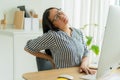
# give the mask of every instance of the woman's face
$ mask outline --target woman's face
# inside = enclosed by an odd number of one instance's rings
[[[68,23],[68,19],[64,12],[63,12],[59,9],[51,9],[50,12],[50,14],[49,18],[50,20],[57,28],[62,29],[66,27],[64,26]]]

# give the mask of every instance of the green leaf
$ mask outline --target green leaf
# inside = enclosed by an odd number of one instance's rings
[[[97,55],[99,55],[99,47],[96,45],[92,45],[91,48],[92,51]]]
[[[92,41],[92,37],[90,36],[86,36],[87,42],[86,43],[88,47],[90,45]]]

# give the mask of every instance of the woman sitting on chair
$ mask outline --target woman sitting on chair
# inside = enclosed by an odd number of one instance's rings
[[[42,25],[43,27],[44,34],[35,39],[31,40],[28,41],[25,47],[25,50],[31,52],[34,56],[39,57],[42,55],[45,55],[44,57],[47,59],[47,58],[51,59],[51,57],[50,56],[46,54],[46,55],[44,53],[40,52],[42,50],[46,50],[46,49],[50,51],[52,56],[52,58],[55,64],[56,68],[64,68],[76,66],[79,66],[79,71],[81,72],[85,72],[87,74],[94,74],[95,72],[88,67],[88,51],[85,43],[83,39],[83,35],[81,31],[76,29],[72,27],[68,24],[68,19],[64,12],[57,8],[53,7],[47,9],[46,10],[43,15]]]

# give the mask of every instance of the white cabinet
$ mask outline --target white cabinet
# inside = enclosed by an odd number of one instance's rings
[[[18,31],[14,30],[1,30],[0,33],[0,79],[3,80],[25,80],[22,77],[22,75],[23,73],[37,71],[37,67],[35,57],[24,51],[24,48],[26,44],[26,42],[30,39],[36,38],[42,34],[42,30],[41,30],[38,32],[28,32],[17,30]]]
[[[5,35],[7,36],[5,36],[0,33],[0,79],[3,80],[13,80],[13,48],[12,50],[13,45],[13,41],[12,37]]]

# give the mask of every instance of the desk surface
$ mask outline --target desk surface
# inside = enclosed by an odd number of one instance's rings
[[[79,68],[77,67],[73,67],[69,68],[57,69],[42,71],[36,72],[31,72],[23,74],[23,78],[26,80],[57,80],[57,77],[62,74],[68,74],[73,76],[75,78],[72,80],[84,80],[79,78],[81,77],[79,76],[85,75],[83,73],[79,73],[78,69],[79,71]],[[103,79],[103,78],[99,80],[115,80],[117,80],[115,79],[120,80],[120,70],[116,70],[118,71],[112,71],[112,76],[111,74],[107,77],[106,77]]]

